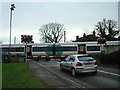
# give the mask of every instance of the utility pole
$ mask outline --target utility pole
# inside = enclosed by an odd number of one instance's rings
[[[11,59],[11,53],[10,55],[11,49],[11,34],[12,22],[12,11],[13,11],[15,7],[14,4],[11,4],[11,6],[10,11],[11,9],[10,14],[10,36],[9,49],[9,53]]]
[[[14,44],[16,44],[16,35],[14,38]]]
[[[66,42],[66,31],[64,31],[64,42]]]

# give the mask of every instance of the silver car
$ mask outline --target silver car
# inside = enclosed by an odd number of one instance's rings
[[[72,55],[68,56],[65,60],[60,62],[60,69],[61,71],[64,70],[64,69],[72,72],[72,76],[75,76],[77,72],[78,73],[90,73],[95,75],[97,72],[97,66],[99,65],[96,64],[96,60],[92,57],[87,54],[79,54],[77,55]]]

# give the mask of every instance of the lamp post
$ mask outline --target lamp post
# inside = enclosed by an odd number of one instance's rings
[[[9,47],[9,55],[11,51],[11,33],[12,21],[12,11],[13,11],[15,7],[14,4],[11,4],[10,11],[11,9],[10,14],[10,40],[9,44],[10,42]]]

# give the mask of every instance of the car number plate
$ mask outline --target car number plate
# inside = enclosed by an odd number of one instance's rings
[[[85,65],[92,65],[92,63],[85,63]]]

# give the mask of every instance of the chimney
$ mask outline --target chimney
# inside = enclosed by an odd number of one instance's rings
[[[79,36],[76,36],[76,41],[79,40]]]
[[[93,34],[94,37],[96,33],[94,29]]]

